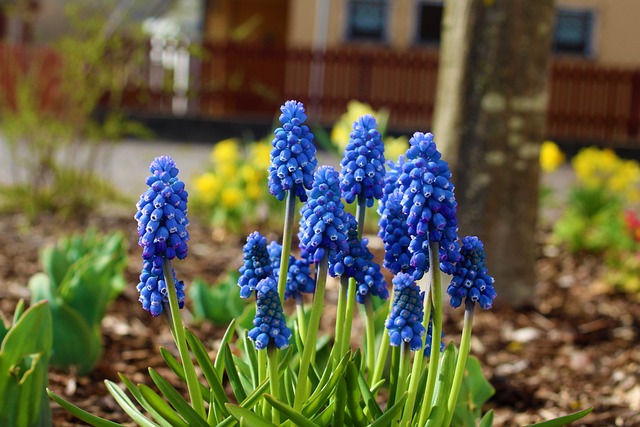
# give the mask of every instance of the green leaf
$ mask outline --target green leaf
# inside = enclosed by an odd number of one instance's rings
[[[69,259],[64,251],[57,247],[45,247],[40,252],[39,259],[43,269],[52,282],[53,289],[57,289],[73,261]]]
[[[174,387],[156,371],[152,368],[149,368],[150,375],[153,381],[161,392],[178,412],[187,422],[190,426],[201,427],[209,427],[206,421],[197,413]]]
[[[226,402],[225,406],[231,415],[233,417],[237,420],[240,421],[241,418],[246,418],[247,424],[253,427],[276,427],[276,425],[265,419],[259,416],[253,412],[247,409]]]
[[[374,420],[380,417],[383,413],[375,399],[372,390],[370,390],[368,385],[362,374],[362,371],[358,371],[358,383],[360,391],[367,407],[369,412]]]
[[[482,418],[479,427],[492,427],[493,425],[494,413],[492,409],[491,408]]]
[[[247,396],[239,376],[229,345],[225,343],[221,349],[224,359],[227,375],[237,400],[241,401],[245,400]]]
[[[324,387],[317,389],[303,406],[302,411],[303,415],[309,417],[319,411],[326,403],[329,398],[336,390],[337,383],[343,375],[350,360],[351,353],[347,352],[333,371]]]
[[[392,421],[399,415],[403,408],[408,394],[407,392],[404,392],[392,407],[387,409],[382,416],[378,418],[372,423],[368,427],[382,427],[391,425]]]
[[[271,395],[265,393],[264,397],[270,405],[277,409],[285,418],[291,420],[292,422],[300,427],[317,426],[315,423],[301,413],[290,406]]]
[[[344,425],[345,419],[345,410],[347,403],[347,394],[346,381],[343,377],[339,379],[335,396],[335,403],[332,418],[332,424],[337,426]]]
[[[580,419],[592,412],[593,408],[589,408],[584,410],[567,415],[554,419],[534,424],[528,427],[559,427],[564,426],[570,423]]]
[[[455,348],[453,342],[450,342],[442,355],[442,359],[439,368],[434,394],[434,406],[442,409],[438,411],[432,411],[430,414],[429,420],[433,420],[435,425],[440,426],[447,413],[447,407],[449,394],[453,380],[455,364]]]
[[[258,362],[257,351],[254,344],[248,339],[248,334],[245,330],[245,334],[243,336],[243,341],[246,359],[249,361],[249,365],[251,373],[251,377],[253,382],[253,387],[259,383]]]
[[[232,339],[236,324],[235,318],[229,324],[221,341],[219,349],[214,362],[214,366],[217,371],[219,377],[222,378],[224,371],[224,353],[222,350],[225,345],[229,345]]]
[[[171,406],[167,403],[156,393],[150,388],[143,384],[138,385],[138,390],[143,400],[147,405],[142,405],[148,410],[150,406],[162,420],[166,420],[172,427],[188,427],[189,425],[175,412]]]
[[[145,400],[140,391],[126,376],[121,373],[117,373],[120,379],[140,405],[142,405],[161,426],[166,427],[174,427],[163,417]]]
[[[146,418],[135,406],[126,394],[113,382],[105,380],[105,384],[108,390],[120,406],[131,418],[135,422],[142,427],[159,427],[159,426]]]
[[[453,425],[462,425],[475,424],[482,415],[482,407],[490,398],[495,392],[493,387],[484,376],[481,365],[478,359],[470,355],[467,360],[466,369],[463,378],[453,418]]]
[[[47,387],[46,391],[51,398],[68,412],[77,418],[93,426],[100,427],[120,427],[124,425],[107,420],[98,417],[66,401],[49,389]]]
[[[346,368],[346,373],[345,377],[346,381],[347,399],[347,408],[353,422],[356,427],[363,427],[367,425],[366,418],[360,404],[360,395],[358,387],[358,369],[353,361],[349,361]]]

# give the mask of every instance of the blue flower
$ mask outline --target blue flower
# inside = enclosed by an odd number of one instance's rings
[[[394,299],[392,309],[386,324],[390,338],[390,345],[397,346],[404,342],[409,343],[410,350],[415,351],[422,348],[422,337],[426,332],[422,323],[424,314],[423,311],[424,294],[416,284],[413,276],[405,273],[399,273],[392,281],[394,285]]]
[[[243,247],[243,258],[244,264],[240,267],[239,272],[241,275],[237,282],[240,287],[240,294],[241,298],[249,298],[252,292],[261,280],[271,276],[273,269],[267,248],[267,239],[258,232],[256,230],[247,237],[246,243]]]
[[[158,256],[168,259],[178,258],[183,260],[187,255],[189,234],[186,228],[189,224],[187,217],[187,203],[188,195],[184,183],[177,178],[178,170],[173,160],[167,156],[156,157],[151,164],[150,169],[151,175],[146,180],[149,189],[141,195],[136,207],[137,211],[134,217],[138,224],[137,229],[139,237],[138,244],[143,247],[143,260],[150,260]]]
[[[380,266],[373,261],[374,256],[367,247],[368,243],[368,239],[358,239],[357,222],[351,213],[346,214],[348,227],[347,238],[349,251],[343,252],[337,252],[335,256],[330,259],[329,270],[329,274],[334,277],[339,276],[351,277],[355,279],[357,286],[356,301],[364,305],[366,295],[371,294],[386,300],[389,296],[384,277],[380,270]]]
[[[154,317],[160,315],[163,311],[164,306],[169,303],[169,299],[163,269],[164,258],[157,256],[151,261],[147,260],[143,261],[143,265],[142,272],[139,277],[139,282],[137,289],[140,295],[139,300],[142,304],[143,308],[151,313]],[[172,268],[173,278],[175,285],[177,297],[180,310],[184,307],[185,296],[184,289],[184,282],[176,280],[175,272]]]
[[[397,181],[402,197],[401,201],[402,211],[407,217],[408,232],[412,238],[409,249],[412,254],[411,265],[415,270],[414,276],[419,279],[429,267],[429,242],[439,242],[439,253],[440,269],[446,273],[453,274],[454,264],[459,258],[458,228],[456,212],[457,204],[454,194],[454,187],[451,181],[451,173],[447,162],[442,159],[431,133],[416,132],[410,140],[410,146],[406,153],[407,160],[403,165]]]
[[[353,125],[353,131],[350,136],[350,140],[345,149],[341,163],[340,184],[342,196],[347,203],[353,203],[358,196],[365,197],[367,207],[373,206],[374,199],[381,199],[383,192],[383,180],[385,172],[384,146],[380,134],[377,129],[376,119],[371,115],[362,115]]]
[[[468,304],[478,303],[485,310],[492,308],[493,301],[497,295],[493,285],[495,280],[488,273],[486,264],[484,247],[482,241],[475,236],[467,236],[462,239],[461,256],[456,265],[452,280],[446,292],[450,295],[450,305],[456,308],[460,306],[463,300]]]
[[[330,260],[338,252],[348,252],[346,217],[343,204],[340,197],[339,180],[338,173],[330,166],[320,166],[315,174],[313,185],[309,193],[309,200],[301,209],[301,216],[298,236],[300,241],[301,256],[313,262],[319,262],[326,254]]]
[[[293,100],[285,102],[281,109],[282,113],[279,118],[282,125],[274,131],[275,137],[272,141],[271,160],[268,182],[270,193],[280,200],[284,199],[286,191],[292,191],[302,201],[306,201],[307,197],[305,189],[310,189],[313,181],[313,173],[317,165],[317,160],[315,156],[316,151],[313,141],[314,136],[309,130],[308,126],[302,124],[307,118],[303,104]]]
[[[261,280],[256,287],[257,295],[256,305],[257,305],[256,315],[253,322],[254,328],[249,331],[248,336],[254,343],[257,350],[266,349],[270,344],[278,349],[282,349],[288,347],[291,335],[291,331],[287,326],[279,296],[277,290],[277,285],[274,279],[270,277]]]
[[[315,293],[315,282],[310,273],[310,265],[308,261],[304,259],[297,259],[292,255],[290,255],[289,262],[289,268],[287,276],[285,292],[285,299],[293,298],[297,300],[302,298],[302,293]],[[282,246],[273,240],[267,247],[272,267],[275,280],[278,281],[281,256]]]

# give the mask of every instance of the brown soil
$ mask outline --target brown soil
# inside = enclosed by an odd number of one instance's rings
[[[576,258],[541,245],[541,254],[537,266],[539,277],[537,288],[538,300],[534,309],[519,312],[506,308],[476,312],[471,353],[480,358],[488,378],[497,391],[487,407],[495,409],[495,426],[524,425],[584,408],[594,406],[594,412],[576,425],[593,426],[640,426],[640,352],[637,345],[640,335],[640,304],[631,297],[612,293],[609,287],[597,280],[599,264],[595,258]],[[0,218],[3,231],[0,235],[0,308],[7,318],[20,298],[29,299],[27,283],[30,276],[39,271],[38,248],[55,242],[62,233],[93,225],[102,230],[124,230],[130,237],[130,262],[125,274],[131,284],[110,308],[103,322],[105,351],[102,360],[89,376],[79,376],[56,369],[51,370],[49,387],[80,407],[110,420],[133,425],[105,389],[104,379],[120,382],[116,373],[120,372],[136,383],[149,383],[147,369],[150,365],[171,378],[158,350],[159,346],[174,350],[169,329],[162,318],[153,318],[138,305],[136,289],[140,251],[136,244],[135,225],[129,213],[112,212],[99,214],[82,223],[43,218],[36,225],[28,226],[20,215],[5,215]],[[175,268],[186,283],[198,276],[213,283],[226,269],[240,266],[242,238],[214,239],[210,230],[192,219],[190,256]],[[217,349],[223,330],[207,323],[191,326],[210,349]],[[446,309],[445,340],[457,340],[462,312]],[[83,425],[52,402],[54,426]]]

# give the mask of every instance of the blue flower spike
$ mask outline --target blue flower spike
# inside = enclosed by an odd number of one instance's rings
[[[450,303],[452,307],[456,308],[460,306],[463,300],[468,304],[473,304],[478,303],[480,307],[486,310],[491,309],[497,294],[494,288],[494,278],[488,274],[486,263],[484,247],[482,241],[475,236],[467,236],[462,239],[461,252],[460,250],[461,258],[457,263],[452,280],[446,292],[450,295]]]
[[[272,346],[278,349],[283,349],[289,346],[291,336],[291,332],[286,324],[286,320],[277,290],[277,284],[273,278],[270,277],[260,280],[256,287],[257,297],[256,304],[257,306],[256,315],[253,322],[254,328],[249,331],[248,336],[254,343],[257,350],[262,350]]]
[[[392,280],[394,287],[394,299],[392,309],[386,324],[390,339],[390,345],[397,346],[404,342],[408,343],[411,351],[416,351],[422,348],[422,337],[426,332],[422,323],[424,315],[423,308],[424,292],[422,292],[411,275],[404,273],[400,273]]]
[[[180,259],[187,258],[189,234],[186,228],[189,224],[187,217],[187,207],[188,193],[183,182],[178,179],[179,170],[170,156],[161,156],[154,159],[150,166],[151,175],[147,176],[146,183],[149,187],[141,196],[136,205],[137,209],[135,216],[139,238],[138,243],[142,248],[143,268],[137,288],[140,294],[139,299],[144,309],[151,312],[154,317],[160,315],[169,300],[163,269],[165,260]],[[185,299],[184,290],[184,282],[176,280],[175,271],[171,269],[175,284],[179,308],[183,308]]]
[[[377,129],[377,124],[375,118],[368,114],[360,117],[353,123],[353,130],[341,161],[340,184],[342,196],[348,204],[353,203],[359,195],[365,198],[367,207],[373,206],[374,199],[381,199],[383,192],[383,180],[385,173],[384,147],[381,136]]]
[[[154,159],[150,167],[151,174],[146,178],[146,184],[150,187],[141,196],[136,206],[137,211],[134,217],[138,224],[137,229],[139,237],[138,243],[143,249],[143,260],[151,260],[158,256],[168,259],[178,258],[183,260],[187,255],[189,234],[186,228],[189,224],[187,217],[187,205],[188,195],[184,183],[178,179],[178,170],[174,161],[168,156],[162,156]]]
[[[347,239],[348,221],[340,195],[338,172],[333,169],[333,167],[324,165],[315,172],[313,185],[309,193],[309,200],[301,209],[301,216],[298,236],[300,241],[301,257],[317,264],[326,254],[330,260],[339,252],[347,253],[349,249]]]
[[[271,159],[268,182],[270,193],[279,200],[284,200],[286,191],[292,191],[302,202],[307,200],[306,190],[311,189],[314,171],[317,166],[316,149],[313,143],[314,137],[307,126],[303,124],[307,118],[303,104],[291,99],[281,106],[282,113],[279,118],[282,126],[274,130],[275,137],[272,141]]]
[[[285,292],[285,300],[291,298],[295,300],[301,299],[303,293],[314,293],[315,289],[315,282],[311,275],[309,262],[305,259],[298,259],[290,254],[289,263],[289,270],[287,276]],[[272,267],[275,280],[278,280],[282,247],[279,243],[272,241],[267,247]]]
[[[402,197],[401,201],[402,213],[407,216],[408,233],[412,236],[409,249],[412,254],[411,265],[415,270],[414,276],[419,280],[428,269],[429,242],[439,242],[439,250],[440,270],[451,275],[455,269],[454,265],[459,258],[458,228],[456,212],[457,204],[454,194],[454,188],[448,163],[442,159],[431,133],[415,132],[410,141],[410,146],[406,153],[407,160],[403,165],[397,180]]]
[[[246,238],[246,243],[243,247],[243,265],[239,268],[240,277],[238,280],[238,286],[240,286],[240,296],[245,299],[250,297],[260,281],[268,277],[272,276],[273,269],[267,248],[267,239],[258,232],[255,231]]]

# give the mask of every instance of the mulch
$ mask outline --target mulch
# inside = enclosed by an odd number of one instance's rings
[[[519,311],[502,306],[491,311],[476,312],[471,352],[481,360],[485,374],[497,391],[485,409],[495,409],[495,426],[516,426],[528,424],[593,406],[594,412],[574,426],[640,426],[640,305],[638,298],[615,293],[598,278],[601,266],[597,257],[575,257],[545,243],[545,235],[541,232],[539,260],[536,265],[539,280],[536,284],[537,299],[533,308]],[[54,368],[50,372],[50,388],[85,410],[114,421],[134,426],[106,390],[104,379],[119,383],[118,371],[136,383],[150,384],[147,368],[152,366],[168,378],[175,378],[165,366],[158,350],[161,346],[175,352],[169,329],[162,317],[153,318],[139,306],[135,286],[140,265],[140,251],[136,244],[135,224],[128,212],[116,208],[96,214],[85,220],[61,221],[53,217],[41,217],[36,224],[29,225],[21,215],[1,215],[0,253],[0,310],[9,318],[19,298],[29,299],[27,284],[30,276],[39,271],[38,249],[47,244],[53,244],[62,234],[94,226],[104,231],[123,230],[130,236],[130,261],[125,273],[130,285],[110,307],[103,322],[104,354],[96,369],[87,376],[80,376]],[[216,234],[192,218],[190,256],[176,267],[179,275],[186,283],[198,276],[212,284],[229,269],[240,267],[243,238]],[[194,324],[185,310],[185,318],[214,357],[224,330],[209,323]],[[457,341],[462,321],[462,311],[445,308],[445,339]],[[83,425],[52,402],[51,406],[55,426]],[[323,320],[331,324],[332,310],[331,306]]]

